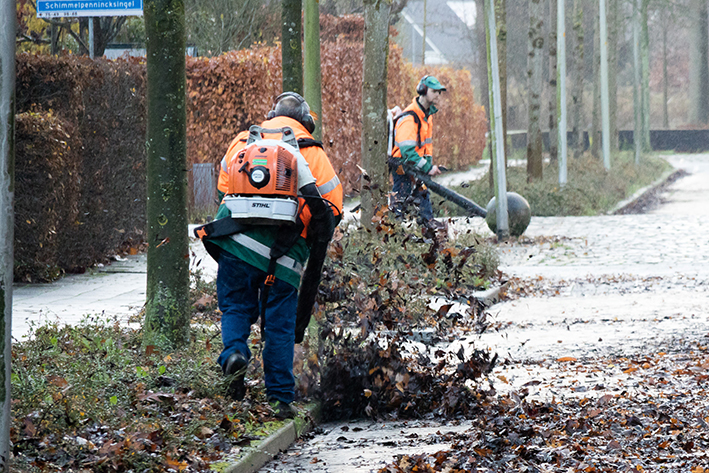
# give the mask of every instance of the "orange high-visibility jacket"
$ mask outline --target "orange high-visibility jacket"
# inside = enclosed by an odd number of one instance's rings
[[[433,128],[432,115],[435,111],[432,106],[431,114],[427,117],[417,100],[416,96],[412,102],[402,113],[413,112],[415,117],[411,114],[403,116],[397,120],[394,136],[394,144],[392,154],[393,158],[401,158],[416,168],[426,173],[432,168],[432,140]],[[415,153],[411,152],[412,148]]]

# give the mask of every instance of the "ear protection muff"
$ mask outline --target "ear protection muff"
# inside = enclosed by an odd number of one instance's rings
[[[417,94],[421,96],[427,94],[428,88],[424,82],[429,76],[430,75],[426,75],[422,77],[417,86],[416,89]]]
[[[305,100],[300,94],[293,92],[284,92],[277,97],[272,107],[271,111],[268,112],[267,119],[271,119],[276,117],[276,108],[279,102],[283,99],[289,97],[295,98],[298,102],[300,106],[299,107],[295,117],[290,117],[301,123],[310,134],[314,131],[315,127],[314,119],[310,112],[309,106]]]

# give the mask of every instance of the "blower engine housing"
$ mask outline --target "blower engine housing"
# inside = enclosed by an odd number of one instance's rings
[[[229,186],[224,202],[231,212],[232,218],[248,223],[267,225],[278,225],[295,222],[298,214],[299,203],[298,198],[298,158],[305,160],[300,153],[295,135],[291,128],[267,129],[252,125],[246,147],[238,152],[229,169]],[[281,139],[265,139],[264,134],[281,133]]]

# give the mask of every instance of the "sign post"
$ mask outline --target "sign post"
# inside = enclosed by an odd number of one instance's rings
[[[77,17],[89,17],[89,22],[88,41],[89,57],[94,60],[94,17],[117,16],[143,16],[143,0],[37,0],[36,10],[38,18]]]
[[[94,43],[94,26],[93,17],[89,17],[88,26],[89,51],[89,55],[90,59],[94,59],[95,44]]]

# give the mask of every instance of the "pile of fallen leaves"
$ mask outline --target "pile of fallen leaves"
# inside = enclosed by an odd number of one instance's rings
[[[559,375],[532,380],[520,391],[496,398],[481,400],[481,408],[472,420],[472,427],[462,434],[442,434],[451,444],[451,449],[430,454],[402,456],[379,473],[440,472],[632,472],[655,471],[705,473],[709,464],[709,402],[707,396],[709,354],[704,340],[692,346],[681,347],[671,354],[662,352],[634,359],[621,358],[578,361],[571,358],[560,359],[556,371]],[[533,390],[545,384],[547,396],[535,396]],[[578,383],[583,378],[589,379],[588,383]]]
[[[471,353],[450,354],[435,348],[437,344],[455,339],[462,332],[475,329],[485,318],[482,307],[473,296],[476,291],[485,288],[495,273],[497,261],[483,242],[474,235],[449,242],[444,232],[433,232],[389,221],[384,214],[376,222],[376,228],[370,232],[361,230],[346,237],[338,232],[330,249],[331,263],[326,271],[320,292],[320,341],[317,358],[321,367],[318,395],[323,401],[325,419],[345,419],[365,416],[378,417],[417,418],[431,413],[439,415],[471,415],[476,411],[480,393],[474,388],[475,382],[491,371],[497,359],[488,352],[475,350]],[[429,306],[433,296],[466,303],[468,308],[465,314],[451,312],[451,302],[433,311]]]

